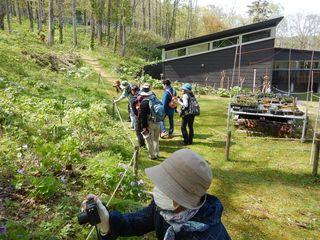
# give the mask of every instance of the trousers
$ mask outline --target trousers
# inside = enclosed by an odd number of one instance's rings
[[[185,115],[187,116],[183,116],[182,119],[181,130],[184,141],[184,144],[188,145],[193,143],[194,129],[193,130],[194,120],[195,116],[193,115]],[[188,125],[189,132],[187,131],[187,127]]]
[[[156,123],[152,121],[150,121],[148,122],[149,130],[149,134],[146,136],[144,136],[146,141],[149,154],[151,158],[158,158],[159,156],[159,147],[160,129],[160,123]]]

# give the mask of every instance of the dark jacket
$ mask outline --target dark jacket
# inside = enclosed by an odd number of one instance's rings
[[[140,107],[140,111],[138,115],[138,118],[140,122],[141,120],[142,128],[148,128],[148,121],[151,113],[149,103],[149,101],[147,97],[145,97],[141,100]]]
[[[150,205],[140,211],[133,213],[125,214],[115,211],[110,213],[110,233],[106,236],[102,237],[103,240],[117,239],[117,237],[141,236],[147,233],[154,231],[156,232],[157,239],[163,240],[164,236],[169,225],[160,214],[159,211],[153,200]],[[186,232],[182,230],[176,235],[175,240],[229,240],[231,239],[221,221],[221,217],[223,209],[222,204],[219,199],[211,195],[207,195],[206,201],[196,214],[191,220],[204,223],[210,226],[205,232]]]
[[[174,109],[169,107],[169,104],[172,98],[172,96],[176,96],[176,91],[171,87],[173,86],[167,86],[165,90],[164,91],[162,98],[162,103],[164,107],[165,112],[167,115],[174,114]]]

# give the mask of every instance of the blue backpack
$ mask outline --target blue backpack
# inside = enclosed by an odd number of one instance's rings
[[[152,95],[146,99],[149,101],[149,104],[151,115],[150,117],[153,122],[160,122],[164,120],[165,114],[164,107],[162,103],[155,95]]]

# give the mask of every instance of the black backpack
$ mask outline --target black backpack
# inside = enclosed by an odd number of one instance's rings
[[[188,94],[189,99],[187,113],[191,115],[198,116],[200,115],[200,107],[198,101],[197,101],[195,96],[192,94]]]

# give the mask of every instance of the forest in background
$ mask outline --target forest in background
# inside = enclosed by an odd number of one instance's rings
[[[78,26],[86,26],[87,42],[92,49],[96,45],[105,46],[124,56],[129,53],[135,54],[139,49],[146,50],[148,54],[141,56],[146,59],[153,60],[160,57],[160,52],[155,48],[161,44],[191,38],[251,23],[258,22],[283,15],[283,7],[270,1],[264,0],[257,0],[248,5],[247,17],[236,13],[236,9],[225,10],[213,5],[203,7],[199,6],[197,0],[67,0],[0,0],[0,29],[10,32],[14,30],[11,26],[11,18],[17,18],[21,25],[23,18],[29,21],[30,31],[38,33],[41,38],[51,46],[58,43],[62,44],[64,40],[64,30],[67,25],[72,25],[73,29],[72,43],[75,47],[79,45],[78,34]],[[278,29],[277,46],[301,49],[320,49],[320,14],[297,13],[284,19]]]

